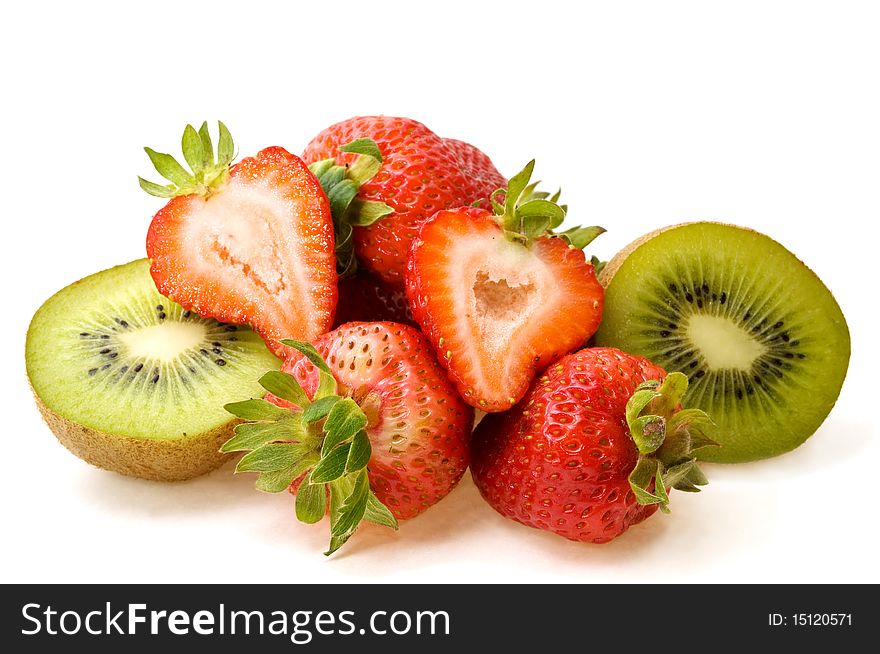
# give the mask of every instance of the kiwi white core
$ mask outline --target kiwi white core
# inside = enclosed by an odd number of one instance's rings
[[[200,323],[167,323],[142,328],[136,331],[121,334],[117,337],[126,346],[129,356],[151,358],[164,362],[176,361],[177,357],[207,340],[207,331],[204,325]]]
[[[688,321],[686,329],[687,336],[702,355],[708,367],[713,370],[734,370],[749,371],[755,362],[767,351],[766,347],[729,320],[719,316],[693,314]]]

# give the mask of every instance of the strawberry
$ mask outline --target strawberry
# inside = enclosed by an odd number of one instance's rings
[[[712,421],[700,410],[679,410],[678,404],[687,387],[687,378],[681,372],[669,374],[645,359],[610,348],[592,348],[564,356],[533,383],[525,397],[510,412],[485,416],[474,432],[472,444],[472,476],[483,497],[499,514],[532,527],[551,531],[573,540],[605,543],[660,509],[668,512],[668,488],[694,492],[707,481],[692,458],[694,449],[715,444],[704,435]]]
[[[236,435],[223,446],[223,451],[245,451],[235,470],[260,472],[257,488],[277,493],[290,487],[296,494],[296,517],[307,523],[317,522],[325,515],[329,495],[331,542],[328,554],[336,550],[352,535],[362,519],[396,528],[398,519],[413,518],[448,494],[467,469],[473,412],[454,391],[422,335],[411,327],[385,322],[347,324],[317,339],[314,346],[294,341],[284,341],[302,353],[288,359],[281,372],[269,372],[259,381],[270,394],[266,400],[252,400],[227,405],[227,410],[240,418],[255,421],[236,426]]]
[[[333,226],[329,203],[319,183],[301,159],[279,147],[270,147],[231,166],[234,145],[228,131],[221,122],[216,158],[206,123],[198,132],[188,124],[182,139],[183,156],[192,170],[192,175],[171,156],[145,148],[157,171],[172,184],[163,186],[140,179],[141,187],[151,195],[171,199],[152,219],[147,238],[147,254],[152,260],[151,273],[159,291],[188,309],[223,322],[251,324],[263,337],[272,351],[280,355],[286,350],[279,341],[284,338],[312,339],[330,329],[337,300]]]
[[[405,324],[417,327],[411,312],[404,289],[386,284],[374,275],[363,270],[358,270],[354,275],[340,279],[338,290],[339,296],[335,321],[335,326],[354,321],[385,321]]]
[[[507,186],[507,181],[498,171],[488,156],[476,147],[468,143],[454,139],[447,138],[442,141],[454,154],[467,178],[472,182],[472,189],[468,194],[474,198],[474,202],[480,202],[479,206],[488,205],[488,199],[496,190]]]
[[[558,194],[550,199],[528,183],[534,161],[510,181],[503,207],[493,200],[494,213],[476,207],[440,211],[424,223],[410,250],[407,274],[407,294],[414,317],[437,352],[439,360],[468,404],[487,412],[506,411],[522,397],[534,375],[557,357],[583,345],[598,327],[603,307],[603,290],[581,249],[601,232],[601,228],[575,228],[554,236],[552,232],[564,219],[565,208],[557,204]]]
[[[334,205],[341,273],[351,272],[354,263],[351,248],[363,266],[380,277],[386,283],[403,287],[408,248],[421,224],[436,211],[471,204],[478,200],[486,201],[496,181],[503,179],[485,155],[472,152],[464,156],[459,145],[452,146],[421,123],[410,119],[379,116],[352,117],[320,132],[304,149],[303,158],[321,180]],[[350,183],[341,194],[331,190],[343,178]],[[353,228],[351,246],[344,247]]]

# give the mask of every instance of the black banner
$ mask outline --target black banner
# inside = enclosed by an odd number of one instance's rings
[[[808,643],[812,646],[864,643],[866,636],[878,633],[874,588],[865,586],[643,585],[518,585],[496,586],[436,585],[168,586],[84,586],[24,585],[4,587],[2,602],[2,645],[16,645],[15,652],[37,645],[39,651],[56,651],[82,646],[90,652],[115,652],[131,642],[161,648],[163,652],[190,651],[193,646],[208,646],[222,652],[255,645],[261,652],[308,651],[338,651],[340,646],[362,645],[388,652],[448,652],[450,646],[509,648],[518,652],[529,648],[553,654],[552,648],[569,644],[583,651],[602,646],[628,651],[633,648],[702,647],[759,644],[769,646]]]

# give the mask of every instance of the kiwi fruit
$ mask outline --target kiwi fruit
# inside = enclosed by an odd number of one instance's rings
[[[41,306],[30,323],[26,341],[26,371],[40,411],[59,441],[77,456],[94,465],[130,476],[167,481],[188,479],[216,468],[227,459],[218,449],[231,436],[236,420],[224,410],[224,404],[263,395],[258,379],[267,371],[279,369],[280,361],[267,350],[261,338],[246,327],[223,324],[187,311],[158,293],[149,272],[150,260],[142,259],[91,275],[61,290]]]
[[[708,412],[718,426],[714,437],[721,447],[700,450],[700,459],[722,462],[740,462],[776,456],[800,445],[819,428],[835,403],[847,371],[850,354],[850,339],[846,321],[835,299],[819,278],[788,250],[764,234],[737,226],[708,222],[696,222],[666,228],[640,238],[609,261],[599,277],[606,289],[604,317],[595,338],[596,345],[611,346],[645,357],[668,370],[687,373],[690,383],[683,404]]]

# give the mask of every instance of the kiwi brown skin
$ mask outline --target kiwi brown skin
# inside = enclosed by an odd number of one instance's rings
[[[37,406],[42,417],[61,444],[76,456],[97,467],[129,476],[156,481],[185,481],[212,471],[230,460],[233,455],[220,453],[220,448],[225,441],[232,437],[234,428],[240,421],[233,420],[210,431],[190,437],[175,439],[155,439],[128,437],[108,434],[73,422],[57,414],[47,407],[31,385]]]

